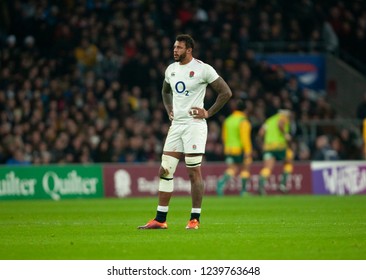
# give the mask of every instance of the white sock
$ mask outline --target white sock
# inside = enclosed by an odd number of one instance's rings
[[[157,211],[164,212],[168,212],[168,210],[169,206],[162,206],[158,205],[157,210]]]

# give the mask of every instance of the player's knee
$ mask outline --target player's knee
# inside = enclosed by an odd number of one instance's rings
[[[161,166],[160,165],[159,172],[159,177],[162,178],[160,177],[165,177],[169,174],[168,170],[165,169]]]
[[[284,169],[284,172],[288,173],[292,173],[293,171],[293,165],[290,163],[286,163],[284,166],[283,171]]]
[[[169,179],[174,177],[173,176],[176,170],[176,168],[179,162],[179,159],[176,158],[168,155],[163,154],[162,157],[161,167],[160,167],[159,171],[159,175],[161,178],[165,178]]]
[[[166,192],[173,192],[174,186],[173,176],[176,170],[176,168],[179,162],[179,159],[173,157],[168,155],[163,154],[162,157],[162,161],[161,166],[159,170],[160,181],[159,182],[159,191]]]
[[[230,176],[234,176],[236,172],[235,168],[226,168],[228,169],[224,172]]]
[[[292,161],[294,157],[294,154],[292,150],[291,149],[287,149],[286,152],[286,160],[288,161]]]
[[[260,171],[260,175],[267,178],[268,177],[271,175],[271,170],[268,168],[264,168]]]
[[[240,175],[241,178],[245,178],[246,179],[250,177],[250,172],[245,170],[241,172]]]
[[[185,159],[186,167],[191,168],[197,167],[201,166],[203,156],[201,155],[197,155],[199,156],[193,156],[191,157],[185,156]]]

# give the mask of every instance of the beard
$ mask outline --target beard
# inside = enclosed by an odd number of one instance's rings
[[[186,58],[186,53],[184,53],[178,56],[179,57],[174,57],[174,59],[176,62],[180,62]]]

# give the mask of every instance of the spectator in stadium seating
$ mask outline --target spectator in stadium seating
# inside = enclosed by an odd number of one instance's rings
[[[363,97],[361,101],[357,107],[356,112],[356,116],[359,120],[363,121],[362,120],[366,119],[366,91],[363,95]]]
[[[109,143],[107,139],[104,139],[100,141],[96,149],[94,157],[95,161],[95,162],[102,163],[106,163],[111,162],[111,152]]]
[[[297,147],[296,158],[294,159],[301,161],[309,161],[311,157],[311,152],[310,148],[305,142],[301,141],[298,144],[297,142]]]
[[[93,44],[86,38],[82,38],[80,44],[75,50],[75,57],[77,61],[79,68],[82,73],[84,73],[89,70],[94,69],[95,66],[96,68],[97,63],[98,47]]]
[[[27,165],[31,164],[31,162],[25,159],[24,155],[24,151],[21,149],[15,149],[12,154],[12,155],[6,162],[7,165]]]
[[[338,152],[331,147],[329,139],[327,135],[321,135],[317,137],[316,142],[316,149],[312,157],[313,160],[317,160],[321,161],[328,160],[326,161],[333,160],[338,160],[339,158]]]
[[[357,138],[358,131],[354,132],[359,128],[355,126],[353,130],[352,128],[354,127],[344,127],[337,131],[336,139],[337,138],[339,139],[341,148],[339,152],[340,158],[341,159],[347,160],[351,160],[362,159],[362,155],[360,155],[360,146],[359,141]]]

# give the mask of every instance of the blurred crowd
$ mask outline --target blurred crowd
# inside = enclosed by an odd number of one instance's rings
[[[256,139],[256,132],[265,119],[280,108],[292,109],[292,132],[299,140],[293,144],[297,160],[325,159],[321,152],[324,148],[332,150],[330,159],[358,159],[360,155],[354,133],[346,128],[334,131],[318,131],[319,137],[313,142],[302,141],[298,121],[335,118],[336,113],[324,97],[299,86],[296,77],[290,76],[281,68],[274,68],[263,62],[256,61],[254,52],[249,46],[252,41],[270,42],[289,41],[287,52],[305,52],[300,43],[305,41],[319,43],[311,51],[334,51],[339,47],[347,49],[366,62],[365,53],[359,46],[365,46],[366,16],[365,4],[361,1],[313,1],[257,0],[239,1],[229,0],[217,1],[79,0],[16,0],[0,2],[0,33],[1,54],[0,81],[0,164],[90,163],[95,162],[158,162],[160,158],[169,123],[161,98],[161,88],[165,69],[172,61],[172,47],[177,33],[190,33],[196,41],[194,56],[212,65],[231,87],[235,98],[245,98],[253,126],[254,160],[261,160],[261,148]],[[231,111],[231,101],[220,113],[208,120],[209,130],[206,155],[206,161],[220,161],[224,159],[220,131],[223,120]],[[216,99],[209,87],[204,105],[208,108]]]

